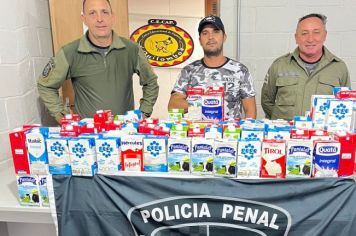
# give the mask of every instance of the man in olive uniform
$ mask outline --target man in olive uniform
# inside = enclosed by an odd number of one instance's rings
[[[267,73],[262,89],[261,104],[267,118],[272,119],[281,119],[292,120],[294,116],[304,115],[306,111],[310,111],[311,101],[311,95],[318,94],[332,95],[334,87],[350,87],[350,82],[349,73],[346,65],[342,60],[331,53],[324,45],[327,36],[326,25],[326,16],[314,13],[305,16],[299,19],[295,35],[295,39],[298,46],[294,51],[278,58],[273,62]]]
[[[75,112],[79,114],[82,118],[91,117],[97,110],[106,109],[111,109],[114,114],[122,114],[127,111],[134,109],[134,103],[133,82],[132,77],[134,73],[139,75],[143,93],[140,103],[140,110],[146,116],[150,116],[157,98],[159,89],[157,82],[157,77],[153,71],[139,45],[124,38],[118,36],[112,29],[114,18],[109,0],[84,0],[82,20],[89,29],[83,37],[62,47],[54,58],[48,63],[38,81],[38,90],[41,98],[53,117],[59,122],[62,116],[69,112],[58,95],[58,90],[66,79],[72,79],[75,96]]]

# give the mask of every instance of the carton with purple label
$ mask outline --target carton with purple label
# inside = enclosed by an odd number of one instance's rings
[[[218,176],[231,177],[236,177],[236,171],[237,149],[237,140],[220,139],[216,139],[214,145],[214,150],[215,152],[213,165],[214,167],[214,175]]]
[[[192,138],[192,142],[191,163],[191,173],[196,174],[211,175],[213,174],[214,152],[214,140],[212,139],[198,138]]]
[[[118,174],[119,171],[121,171],[121,147],[120,138],[112,137],[101,137],[103,138],[98,138],[96,141],[96,151],[97,157],[98,173],[100,174],[113,175]]]
[[[20,205],[27,206],[40,206],[40,200],[38,182],[38,176],[34,175],[27,175],[19,176],[18,174],[17,179],[17,183],[19,199]]]
[[[168,162],[168,172],[187,174],[191,173],[190,172],[190,157],[191,143],[191,139],[189,138],[175,138],[170,137],[168,140],[168,158],[167,156]]]
[[[167,166],[167,137],[163,136],[153,136],[151,137],[145,137],[144,140],[144,154],[143,159],[144,167],[144,171],[155,172],[166,172],[168,171]]]
[[[238,144],[237,170],[237,178],[259,178],[260,174],[261,164],[261,141],[257,140],[240,140]]]
[[[68,140],[69,151],[71,160],[72,171],[72,175],[81,176],[93,176],[97,171],[96,153],[95,146],[95,138],[86,138],[72,138]]]
[[[338,175],[339,164],[340,152],[340,143],[336,141],[315,141],[314,154],[313,165],[314,163],[313,176],[316,177],[337,177]]]
[[[312,172],[313,152],[313,141],[305,139],[306,140],[300,139],[292,139],[287,142],[286,168],[286,178],[300,177],[309,178]]]
[[[34,128],[27,132],[26,133],[26,141],[27,145],[29,162],[30,164],[30,168],[31,174],[47,174],[48,172],[48,157],[46,145],[46,139],[48,136],[48,128],[42,127],[38,128]]]
[[[70,175],[72,174],[71,167],[71,162],[69,154],[68,142],[68,138],[64,137],[60,137],[56,138],[48,138],[46,142],[47,145],[49,173],[52,174]]]

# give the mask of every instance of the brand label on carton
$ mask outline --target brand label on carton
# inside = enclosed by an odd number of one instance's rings
[[[151,137],[149,138],[145,138],[144,141],[144,155],[143,159],[144,165],[144,169],[145,171],[156,172],[167,172],[167,139],[166,137],[156,138]]]
[[[114,175],[118,173],[121,169],[121,156],[120,139],[118,138],[100,138],[96,140],[96,151],[97,155],[98,171],[99,174],[103,174]]]
[[[307,177],[307,178],[311,176],[312,169],[313,149],[313,142],[310,140],[290,140],[287,145],[286,176],[287,178],[292,177]]]
[[[236,177],[236,170],[237,164],[236,166],[237,154],[237,141],[220,139],[216,139],[215,142],[214,146],[215,150],[214,162],[213,167],[214,165],[214,175],[220,176],[235,177]]]
[[[339,168],[340,146],[340,142],[318,142],[315,144],[314,167],[314,176],[317,177],[338,177],[337,173]]]
[[[191,142],[190,138],[169,138],[168,141],[168,170],[169,172],[182,173],[190,173],[190,150]]]
[[[214,144],[214,140],[210,139],[198,138],[192,138],[192,144],[191,165],[191,172],[197,174],[213,174],[213,167],[214,153],[213,148]]]
[[[238,144],[238,148],[237,169],[237,177],[240,178],[259,178],[260,174],[261,162],[261,142],[257,140],[253,141],[241,140]]]

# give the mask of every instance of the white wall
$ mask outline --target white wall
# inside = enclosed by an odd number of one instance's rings
[[[315,12],[325,14],[328,18],[327,28],[328,34],[326,45],[334,54],[342,58],[346,63],[349,69],[353,88],[356,89],[356,21],[354,20],[356,9],[356,1],[352,0],[271,0],[267,1],[259,0],[221,0],[221,14],[225,24],[230,19],[235,20],[239,12],[238,25],[235,24],[235,32],[240,31],[239,42],[228,41],[227,44],[234,44],[225,46],[226,54],[230,53],[235,45],[239,45],[236,51],[237,58],[248,67],[255,80],[255,86],[257,94],[258,112],[258,117],[263,118],[264,114],[260,106],[260,95],[264,77],[269,67],[274,59],[292,50],[296,47],[294,39],[294,33],[298,19],[304,15]],[[231,7],[237,5],[237,8]]]
[[[0,97],[0,164],[7,160],[11,157],[8,139],[8,131],[21,125],[27,123],[40,123],[40,109],[36,85],[36,76],[40,74],[44,65],[52,55],[52,49],[48,5],[48,0],[0,0],[1,9],[0,20],[0,76],[1,80]]]

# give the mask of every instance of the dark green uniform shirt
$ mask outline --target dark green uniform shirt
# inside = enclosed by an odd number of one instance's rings
[[[41,98],[52,115],[57,118],[68,112],[64,106],[62,100],[58,95],[58,90],[66,79],[72,80],[75,97],[75,112],[79,114],[82,118],[91,117],[98,110],[107,109],[111,109],[114,114],[122,114],[127,111],[134,109],[134,103],[133,82],[132,77],[134,73],[139,75],[143,93],[140,103],[140,110],[145,113],[151,113],[157,98],[159,89],[157,82],[157,77],[149,64],[143,52],[137,43],[132,42],[113,33],[113,41],[108,51],[105,55],[100,53],[90,45],[90,43],[85,35],[79,39],[66,45],[60,49],[56,56],[48,63],[38,81],[38,90]]]
[[[334,87],[350,87],[350,80],[348,70],[345,63],[339,58],[334,55],[324,47],[324,53],[313,73],[309,74],[303,62],[299,57],[299,53],[298,49],[279,58],[274,61],[268,71],[262,89],[261,100],[261,104],[267,118],[272,119],[281,119],[292,120],[294,116],[305,115],[305,112],[310,110],[311,104],[311,96],[314,95],[328,94],[332,95]]]

